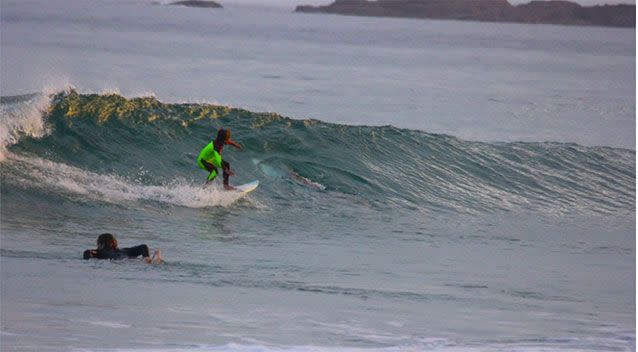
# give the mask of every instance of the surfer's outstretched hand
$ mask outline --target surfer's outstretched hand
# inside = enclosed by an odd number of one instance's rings
[[[158,249],[154,251],[152,259],[157,264],[162,263],[161,252],[159,248]]]
[[[155,250],[152,257],[146,257],[145,256],[144,261],[149,264],[155,263],[156,264],[160,264],[162,260],[161,257],[161,253],[160,249],[156,249],[158,250]]]

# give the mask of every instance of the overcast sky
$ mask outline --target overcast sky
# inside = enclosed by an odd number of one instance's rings
[[[297,5],[326,5],[331,3],[335,0],[218,0],[222,3],[236,3],[259,4],[278,5],[286,7],[294,7]],[[635,4],[637,0],[569,0],[578,3],[584,6],[588,6],[604,4],[616,4],[620,3],[631,4]],[[532,0],[509,0],[510,3],[514,4],[527,3]]]

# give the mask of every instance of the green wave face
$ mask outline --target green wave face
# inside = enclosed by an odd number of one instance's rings
[[[105,176],[101,182],[133,183],[148,193],[151,187],[169,187],[175,180],[199,188],[207,176],[196,165],[195,158],[220,127],[231,128],[233,138],[243,146],[242,151],[226,146],[223,156],[236,172],[235,184],[260,179],[264,196],[294,197],[299,189],[331,195],[344,195],[358,199],[374,207],[411,207],[440,212],[486,212],[525,209],[554,212],[590,211],[608,213],[633,212],[635,208],[635,151],[604,147],[585,147],[572,144],[550,143],[489,143],[464,141],[450,136],[400,129],[389,126],[374,127],[330,124],[315,120],[293,120],[274,113],[257,113],[239,109],[207,104],[167,104],[150,97],[128,99],[117,94],[87,95],[71,90],[51,96],[49,105],[40,114],[48,133],[30,135],[6,122],[16,118],[11,104],[32,104],[33,96],[3,99],[6,129],[17,131],[12,141],[4,140],[10,156],[4,161],[9,187],[17,186],[46,193],[58,192],[46,174],[76,175],[80,184]]]

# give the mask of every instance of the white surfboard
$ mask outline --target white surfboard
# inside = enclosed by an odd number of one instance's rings
[[[237,186],[234,186],[236,191],[242,192],[242,193],[246,194],[254,190],[258,187],[259,183],[259,181],[257,180],[255,180],[248,183]]]

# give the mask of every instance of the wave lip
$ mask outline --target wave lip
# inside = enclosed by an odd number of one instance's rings
[[[49,132],[43,118],[43,115],[50,103],[49,97],[41,94],[30,94],[26,95],[9,97],[2,97],[0,107],[0,115],[2,118],[0,121],[0,162],[5,160],[7,155],[8,147],[17,143],[25,136],[40,138]]]

